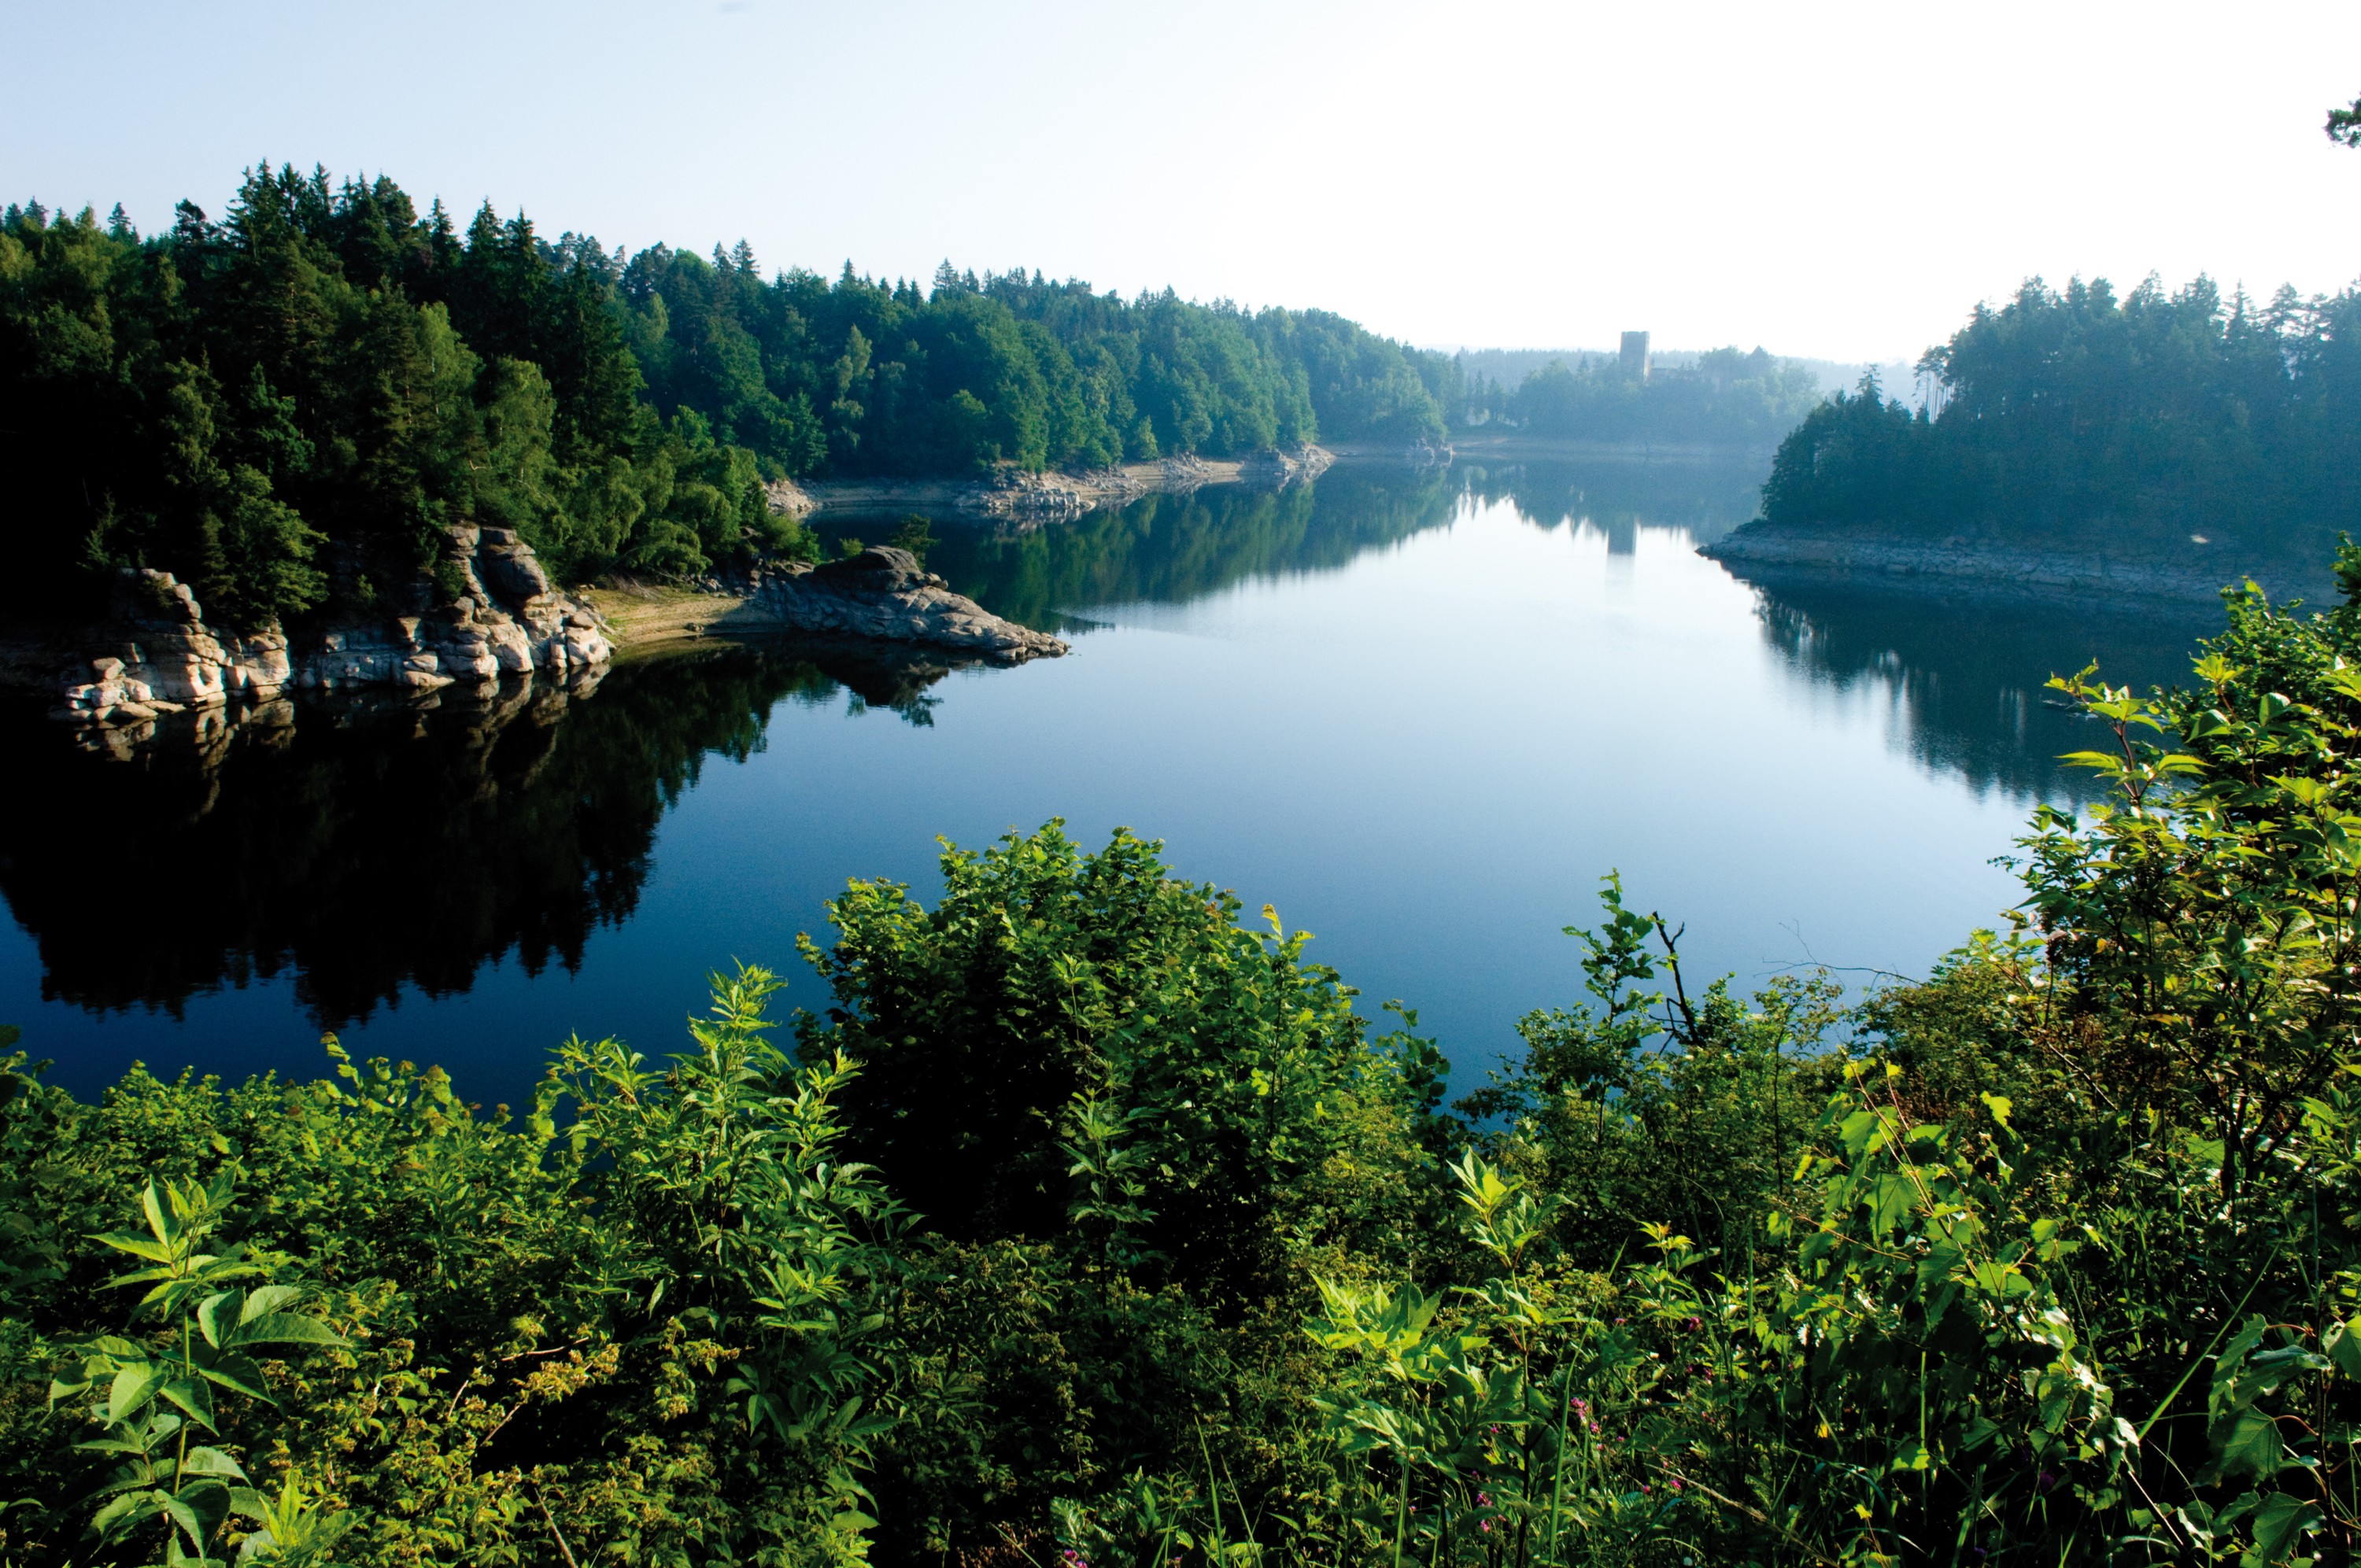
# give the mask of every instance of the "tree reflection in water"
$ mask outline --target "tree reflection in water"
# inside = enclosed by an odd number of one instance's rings
[[[588,682],[515,681],[476,696],[305,698],[181,718],[155,733],[79,739],[27,707],[0,717],[10,734],[12,810],[0,827],[0,894],[40,948],[44,996],[99,1012],[143,1006],[174,1014],[196,993],[290,971],[304,1010],[324,1028],[348,1026],[412,986],[434,997],[467,991],[484,964],[513,953],[527,973],[578,966],[590,934],[630,917],[648,875],[657,823],[714,755],[740,761],[763,745],[770,714],[780,700],[892,709],[912,723],[928,723],[929,688],[952,664],[890,649],[713,642],[627,662]]]

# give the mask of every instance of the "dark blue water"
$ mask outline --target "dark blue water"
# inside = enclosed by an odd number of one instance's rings
[[[1999,868],[2034,799],[2076,789],[2049,759],[2083,740],[2038,692],[2043,676],[2099,652],[2120,677],[2169,678],[2196,623],[2051,611],[2019,613],[1743,584],[1692,549],[1752,510],[1753,472],[1609,464],[1419,475],[1342,466],[1310,490],[1166,497],[1015,540],[950,533],[930,563],[994,609],[1069,634],[1073,654],[1010,670],[949,670],[893,652],[719,643],[623,663],[588,692],[511,691],[498,703],[297,705],[201,744],[162,736],[126,761],[86,752],[29,709],[3,716],[16,806],[0,828],[0,880],[14,922],[0,940],[0,1012],[77,1091],[93,1091],[137,1058],[162,1071],[317,1073],[324,1027],[358,1052],[443,1063],[475,1098],[515,1100],[564,1036],[617,1034],[652,1054],[674,1048],[708,970],[741,959],[793,972],[792,1002],[822,1003],[794,948],[850,876],[885,876],[931,890],[939,834],[970,846],[1060,817],[1086,841],[1124,824],[1164,841],[1174,871],[1270,904],[1367,998],[1410,1002],[1467,1080],[1511,1043],[1518,1014],[1577,996],[1576,948],[1559,928],[1592,917],[1597,877],[1620,868],[1631,898],[1686,922],[1692,972],[1734,971],[1747,983],[1817,961],[1850,977],[1917,973],[2018,896]]]

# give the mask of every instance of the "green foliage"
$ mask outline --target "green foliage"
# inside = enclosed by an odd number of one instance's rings
[[[1923,356],[1918,369],[1935,396],[1915,414],[1887,399],[1872,380],[1814,411],[1783,443],[1762,497],[1765,526],[1871,531],[1909,537],[1984,536],[2090,551],[2121,547],[2195,563],[2230,558],[2326,582],[2337,531],[2361,519],[2361,499],[2347,455],[2361,434],[2354,329],[2361,291],[2305,300],[2285,287],[2267,302],[2223,293],[2203,277],[2169,294],[2153,276],[2119,300],[2105,280],[2070,281],[2061,292],[2034,278],[2001,306],[1979,305],[1964,328]]]
[[[1579,355],[1553,358],[1512,388],[1475,375],[1466,395],[1466,418],[1478,423],[1499,420],[1535,435],[1592,443],[1763,447],[1780,440],[1821,401],[1818,378],[1807,365],[1779,359],[1759,347],[1747,354],[1732,346],[1700,354],[1690,366],[1657,366],[1645,379],[1627,374],[1613,355]]]
[[[627,259],[583,236],[544,240],[528,219],[478,211],[463,235],[439,203],[423,215],[390,179],[330,181],[265,164],[248,171],[225,221],[183,203],[171,230],[143,239],[126,225],[12,205],[0,219],[0,455],[23,481],[5,534],[9,609],[56,614],[61,590],[91,605],[105,568],[134,564],[174,570],[228,623],[249,628],[313,610],[378,613],[384,585],[411,583],[435,560],[443,528],[462,519],[518,529],[566,582],[620,572],[679,577],[754,552],[812,555],[803,530],[769,509],[765,481],[799,474],[961,474],[1002,464],[1091,467],[1177,452],[1242,453],[1317,435],[1440,435],[1449,365],[1322,313],[1247,312],[1148,294],[1129,302],[1081,283],[939,271],[931,288],[790,270],[764,280],[744,245],[709,260],[658,245]]]
[[[1410,1016],[1381,1036],[1276,915],[1177,878],[1129,832],[1088,853],[1057,826],[943,858],[940,898],[857,881],[830,906],[835,945],[806,944],[829,1003],[774,1040],[774,976],[721,975],[688,1052],[653,1065],[617,1041],[567,1041],[529,1109],[479,1116],[438,1072],[345,1059],[317,1084],[127,1078],[96,1105],[49,1090],[17,1055],[0,1072],[0,1552],[25,1564],[242,1558],[296,1563],[1298,1563],[1324,1564],[2331,1563],[2361,1542],[2361,1036],[2356,1036],[2361,925],[2361,549],[2345,551],[2345,603],[2306,619],[2239,589],[2185,688],[2136,696],[2085,671],[2055,684],[2086,716],[2106,797],[2082,812],[2039,808],[2020,845],[2026,904],[1936,969],[1850,1004],[1821,977],[1690,986],[1676,928],[1609,879],[1581,944],[1587,1002],[1527,1016],[1522,1056],[1444,1115],[1440,1059]],[[108,1281],[146,1293],[126,1320]]]
[[[904,515],[886,543],[895,547],[907,550],[923,564],[928,549],[939,542],[931,532],[930,520],[920,514],[912,513]]]

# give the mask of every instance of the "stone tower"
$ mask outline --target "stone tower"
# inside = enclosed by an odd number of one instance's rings
[[[1625,377],[1642,380],[1648,379],[1650,365],[1650,334],[1647,331],[1627,332],[1621,334],[1620,358],[1620,369]]]

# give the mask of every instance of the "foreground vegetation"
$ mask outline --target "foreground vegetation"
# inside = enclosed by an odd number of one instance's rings
[[[325,605],[348,611],[432,563],[441,526],[462,520],[519,529],[566,582],[616,571],[680,576],[752,551],[795,552],[809,543],[767,507],[763,484],[780,476],[972,473],[996,464],[1085,467],[1174,454],[1235,455],[1322,436],[1440,437],[1452,367],[1324,313],[1194,305],[1168,291],[1125,300],[1081,282],[939,270],[930,284],[762,270],[745,244],[709,258],[656,245],[628,258],[573,233],[548,241],[522,213],[503,222],[486,204],[463,231],[438,201],[424,214],[390,178],[344,181],[265,166],[248,172],[224,219],[183,203],[170,231],[142,237],[117,207],[111,221],[12,204],[0,220],[0,458],[17,477],[17,501],[0,528],[0,609],[48,611],[109,566],[139,564],[175,571],[228,624],[247,627]]]
[[[2141,697],[2073,676],[2112,795],[2081,817],[2038,810],[2022,844],[2027,902],[2003,934],[1978,934],[1927,977],[1850,1004],[1824,978],[1781,979],[1750,998],[1683,974],[1677,932],[1607,881],[1600,923],[1578,933],[1588,1001],[1528,1016],[1520,1057],[1451,1112],[1441,1105],[1444,1063],[1406,1012],[1380,1033],[1275,916],[1179,880],[1128,834],[1086,854],[1057,828],[946,858],[939,902],[859,882],[831,906],[835,943],[807,948],[826,998],[781,1017],[774,975],[723,975],[686,1052],[652,1061],[615,1041],[565,1043],[529,1107],[480,1112],[439,1071],[344,1058],[317,1083],[128,1077],[96,1103],[76,1102],[16,1058],[0,1108],[0,1560],[27,1564],[228,1560],[268,1563],[1660,1563],[2344,1562],[2361,1533],[2354,1378],[2361,1376],[2361,828],[2350,762],[2361,741],[2361,552],[2346,552],[2345,604],[2301,618],[2240,591],[2185,688]]]

